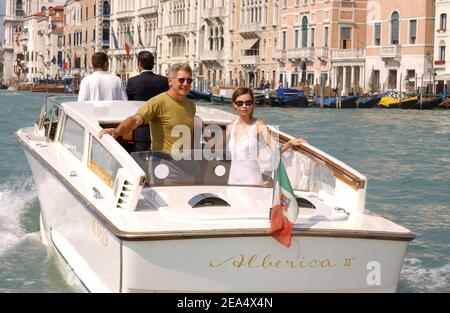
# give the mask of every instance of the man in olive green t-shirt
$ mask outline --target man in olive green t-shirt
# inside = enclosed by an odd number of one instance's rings
[[[111,128],[103,129],[99,134],[100,138],[105,134],[109,134],[115,138],[125,135],[143,124],[151,121],[150,125],[151,131],[151,151],[161,151],[170,155],[174,144],[178,144],[183,133],[180,131],[187,128],[190,132],[188,140],[191,140],[196,110],[195,104],[186,97],[191,89],[192,79],[192,70],[188,64],[177,63],[170,67],[168,76],[170,90],[152,98],[139,108],[138,112],[134,115],[127,118],[116,128]],[[172,138],[172,130],[179,136]]]

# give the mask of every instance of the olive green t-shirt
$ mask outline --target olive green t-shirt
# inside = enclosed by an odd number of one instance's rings
[[[189,141],[192,135],[192,131],[196,112],[196,107],[194,103],[188,99],[184,99],[181,103],[173,99],[166,91],[152,98],[139,108],[137,113],[144,118],[144,124],[150,122],[151,147],[152,151],[162,151],[166,153],[170,153],[174,143],[180,144],[178,140],[183,136],[177,132],[173,138],[172,135],[172,129],[177,125],[186,125],[189,129]]]

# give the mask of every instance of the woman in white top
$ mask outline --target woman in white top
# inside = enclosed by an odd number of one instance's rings
[[[271,139],[271,132],[264,122],[253,117],[255,103],[254,94],[250,88],[239,87],[235,90],[232,97],[232,104],[235,110],[239,113],[239,118],[227,126],[228,147],[231,154],[231,165],[229,179],[229,184],[248,185],[263,185],[262,175],[259,169],[257,160],[258,156],[259,143],[262,138],[273,150],[274,144]],[[304,139],[298,138],[294,138],[287,142],[282,147],[282,152],[287,150],[302,143],[308,143]]]

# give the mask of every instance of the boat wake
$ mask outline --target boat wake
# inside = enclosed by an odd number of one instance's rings
[[[0,184],[0,239],[0,255],[12,247],[16,246],[21,240],[25,238],[27,234],[25,227],[21,219],[25,212],[26,213],[33,201],[37,196],[37,192],[33,181],[31,177],[19,177],[16,179]]]
[[[432,292],[450,292],[450,263],[438,268],[428,268],[420,259],[414,258],[406,258],[402,269],[398,291],[402,292],[402,288],[410,289],[414,292],[423,292],[427,293]]]

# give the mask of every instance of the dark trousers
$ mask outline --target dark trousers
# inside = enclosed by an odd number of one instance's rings
[[[151,142],[150,137],[150,133],[149,124],[144,125],[140,126],[133,131],[134,151],[146,151],[150,149],[150,144]]]

